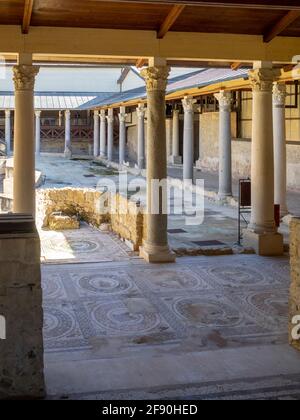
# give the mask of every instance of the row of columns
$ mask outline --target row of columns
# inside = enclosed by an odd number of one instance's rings
[[[98,156],[111,162],[113,161],[114,139],[114,111],[111,107],[108,111],[106,116],[106,111],[102,109],[99,115],[99,111],[94,111],[94,157],[98,157]],[[141,170],[145,168],[145,119],[146,109],[143,104],[139,104],[136,110],[137,114],[138,137],[137,142],[138,155],[137,160],[137,167]],[[126,120],[127,116],[125,107],[121,107],[118,115],[119,127],[119,164],[124,165],[126,161]]]
[[[274,255],[283,253],[283,239],[276,229],[274,217],[274,149],[278,151],[278,155],[282,156],[283,110],[283,89],[277,85],[273,89],[273,84],[278,75],[278,71],[273,69],[270,63],[257,63],[249,74],[253,90],[252,176],[252,207],[251,224],[245,235],[245,241],[255,248],[259,254]],[[175,258],[168,245],[167,228],[168,217],[163,210],[167,207],[167,197],[160,187],[159,203],[153,203],[155,185],[152,180],[159,182],[167,179],[166,123],[165,118],[165,95],[169,69],[164,59],[151,59],[147,69],[143,70],[147,91],[148,104],[147,145],[147,193],[148,197],[146,238],[140,253],[148,262],[173,262]],[[16,102],[15,113],[14,213],[35,213],[35,158],[34,123],[34,81],[39,69],[32,65],[30,58],[26,56],[14,69],[15,95]],[[220,108],[220,142],[224,143],[221,148],[224,163],[230,161],[231,134],[230,129],[230,105],[231,99],[228,94],[221,92],[219,96]],[[186,97],[184,101],[185,117],[185,131],[184,135],[185,151],[184,167],[186,176],[190,176],[193,133],[193,112],[194,100]],[[109,111],[107,119],[108,154],[113,140],[113,111]],[[227,181],[220,188],[224,193],[228,193],[230,167],[220,164],[220,172]],[[69,135],[70,129],[70,111],[66,111],[66,153],[72,152]],[[121,146],[124,144],[125,110],[121,109],[119,114]],[[99,134],[103,136],[100,151],[104,153],[104,113],[101,114]],[[144,111],[139,107],[140,116],[137,120],[143,121]],[[139,136],[142,140],[144,133],[140,122]],[[276,107],[272,107],[272,92],[276,99]],[[281,130],[272,128],[279,120]],[[124,162],[123,150],[118,158]],[[143,145],[141,139],[139,148],[142,153]],[[152,211],[153,204],[158,211]],[[275,134],[275,149],[273,143]],[[282,166],[278,171],[284,171]]]

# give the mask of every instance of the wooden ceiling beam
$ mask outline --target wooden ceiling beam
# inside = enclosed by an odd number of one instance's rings
[[[233,71],[237,71],[242,65],[242,63],[240,62],[235,62],[231,64],[231,68]]]
[[[296,20],[300,17],[300,9],[299,11],[295,10],[291,10],[270,29],[264,36],[264,42],[267,43],[271,42],[275,37],[279,35],[286,29]]]
[[[282,10],[300,10],[300,5],[299,0],[111,0],[109,1],[120,3],[141,3],[164,4],[195,6],[220,7],[255,9]],[[100,2],[108,0],[96,0]]]
[[[137,68],[141,68],[145,66],[146,65],[148,60],[144,58],[139,58],[136,62],[136,66]]]
[[[157,38],[159,39],[163,39],[164,37],[171,28],[182,13],[184,10],[186,6],[184,5],[174,5],[165,19],[157,33]]]
[[[25,0],[24,6],[24,10],[22,26],[22,33],[24,34],[28,34],[31,22],[33,10],[34,2],[34,0]]]

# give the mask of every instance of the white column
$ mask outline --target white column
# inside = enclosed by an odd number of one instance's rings
[[[232,151],[231,124],[231,116],[232,96],[231,92],[220,91],[220,93],[215,95],[215,96],[219,103],[219,196],[221,199],[232,195]]]
[[[251,167],[252,197],[252,203],[251,222],[248,229],[244,233],[244,244],[253,248],[260,255],[283,255],[283,237],[278,232],[275,224],[274,205],[274,159],[273,136],[272,94],[273,81],[280,75],[280,71],[272,69],[272,63],[265,63],[257,62],[249,73],[249,78],[252,85],[253,93],[253,110],[252,133],[252,163]]]
[[[100,157],[105,158],[107,157],[106,150],[106,114],[105,110],[102,109],[100,112]]]
[[[184,137],[183,142],[184,146],[183,157],[183,180],[194,180],[194,105],[197,101],[191,97],[186,96],[182,101],[183,106],[184,110]]]
[[[119,164],[122,165],[125,163],[126,159],[126,119],[127,115],[125,106],[120,108],[119,119]]]
[[[6,152],[8,156],[11,152],[11,111],[9,110],[5,110],[5,133],[6,151]]]
[[[64,155],[67,159],[71,159],[72,155],[71,136],[71,112],[70,110],[66,110],[65,113],[65,148]]]
[[[36,155],[38,156],[40,155],[41,147],[41,111],[35,111],[35,137],[36,151]]]
[[[273,86],[273,119],[274,139],[274,143],[275,189],[275,204],[280,204],[281,213],[281,217],[288,215],[287,196],[287,163],[286,140],[286,125],[285,112],[286,90],[286,85],[283,83],[279,83],[275,82]]]
[[[166,146],[167,156],[167,160],[169,160],[172,154],[172,139],[173,123],[172,119],[168,118],[166,118]]]
[[[151,59],[149,62],[149,68],[143,70],[142,74],[146,82],[148,105],[147,132],[147,211],[146,215],[147,219],[146,224],[147,228],[146,235],[146,239],[140,250],[140,254],[146,261],[155,263],[164,262],[175,262],[175,255],[171,251],[168,245],[168,236],[167,232],[168,220],[168,216],[166,211],[167,203],[167,195],[162,192],[156,194],[155,183],[167,182],[166,130],[165,121],[166,106],[165,99],[167,80],[169,73],[169,68],[166,64],[166,60],[162,59]],[[153,203],[157,205],[153,209]]]
[[[180,155],[180,134],[179,117],[180,113],[179,110],[175,109],[173,111],[173,117],[172,138],[172,154],[170,158],[170,163],[175,164],[182,164],[182,158]]]
[[[108,111],[107,122],[107,145],[108,149],[107,156],[108,161],[112,162],[113,160],[114,137],[114,116],[113,109],[109,109]]]
[[[32,65],[32,55],[20,55],[19,60],[19,64],[13,68],[15,89],[15,107],[14,166],[13,195],[13,209],[14,213],[22,213],[35,215],[35,146],[34,123],[34,90],[35,78],[40,68]]]
[[[96,109],[94,112],[94,156],[95,158],[99,156],[99,118],[99,113]]]
[[[139,104],[136,110],[137,114],[138,134],[137,163],[138,169],[142,170],[145,169],[145,115],[146,109],[144,105],[145,104]]]

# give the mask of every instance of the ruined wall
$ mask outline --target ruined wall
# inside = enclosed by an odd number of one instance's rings
[[[41,139],[41,153],[60,153],[60,154],[64,153],[65,145],[65,139]],[[93,150],[93,140],[72,140],[72,151],[73,155],[91,155]]]
[[[49,227],[49,218],[52,213],[61,212],[71,216],[76,215],[91,225],[97,227],[104,223],[110,223],[113,231],[122,237],[121,238],[130,242],[134,250],[138,250],[143,241],[143,231],[144,219],[143,208],[139,204],[128,199],[118,194],[113,196],[109,194],[104,195],[100,192],[92,189],[85,189],[66,188],[62,189],[53,189],[39,190],[37,193],[37,217],[40,225],[44,228]]]
[[[300,218],[293,218],[290,227],[291,234],[290,239],[290,248],[291,270],[291,276],[290,299],[290,341],[293,346],[299,350],[300,350],[300,339],[296,340],[292,339],[292,330],[297,326],[293,324],[292,321],[295,316],[300,316]],[[300,322],[300,317],[299,319],[298,325]],[[297,330],[300,332],[300,329]]]

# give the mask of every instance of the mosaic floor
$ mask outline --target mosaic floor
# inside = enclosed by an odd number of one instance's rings
[[[97,262],[104,262],[121,261],[129,259],[133,255],[128,247],[124,243],[120,241],[116,235],[108,233],[104,233],[90,227],[86,224],[82,222],[80,230],[74,230],[58,232],[47,230],[39,230],[42,247],[42,261],[48,263]]]
[[[200,395],[204,398],[210,395],[209,391],[200,390],[204,383],[212,381],[216,372],[207,370],[207,366],[197,362],[197,358],[208,357],[218,359],[220,351],[224,360],[233,352],[246,357],[246,362],[223,366],[218,373],[218,380],[227,381],[248,378],[247,369],[253,375],[270,377],[276,374],[300,374],[300,356],[287,346],[287,325],[289,266],[287,259],[267,259],[254,256],[240,256],[182,259],[175,265],[165,265],[151,266],[137,260],[103,264],[43,265],[43,286],[44,290],[46,369],[49,394],[75,394],[77,398],[88,398],[87,394],[101,399],[101,392],[108,393],[122,389],[134,389],[141,397],[157,386],[180,386],[175,389],[168,388],[169,395],[182,398]],[[266,361],[257,372],[255,366],[259,359],[259,351],[266,352]],[[289,369],[276,360],[286,360]],[[274,367],[266,367],[274,358]],[[197,384],[198,390],[192,390],[192,384]],[[299,377],[296,390],[300,394]],[[100,377],[96,375],[97,369],[101,369]],[[284,348],[287,353],[277,355]],[[225,395],[231,389],[224,387]],[[277,375],[274,383],[278,387]]]

